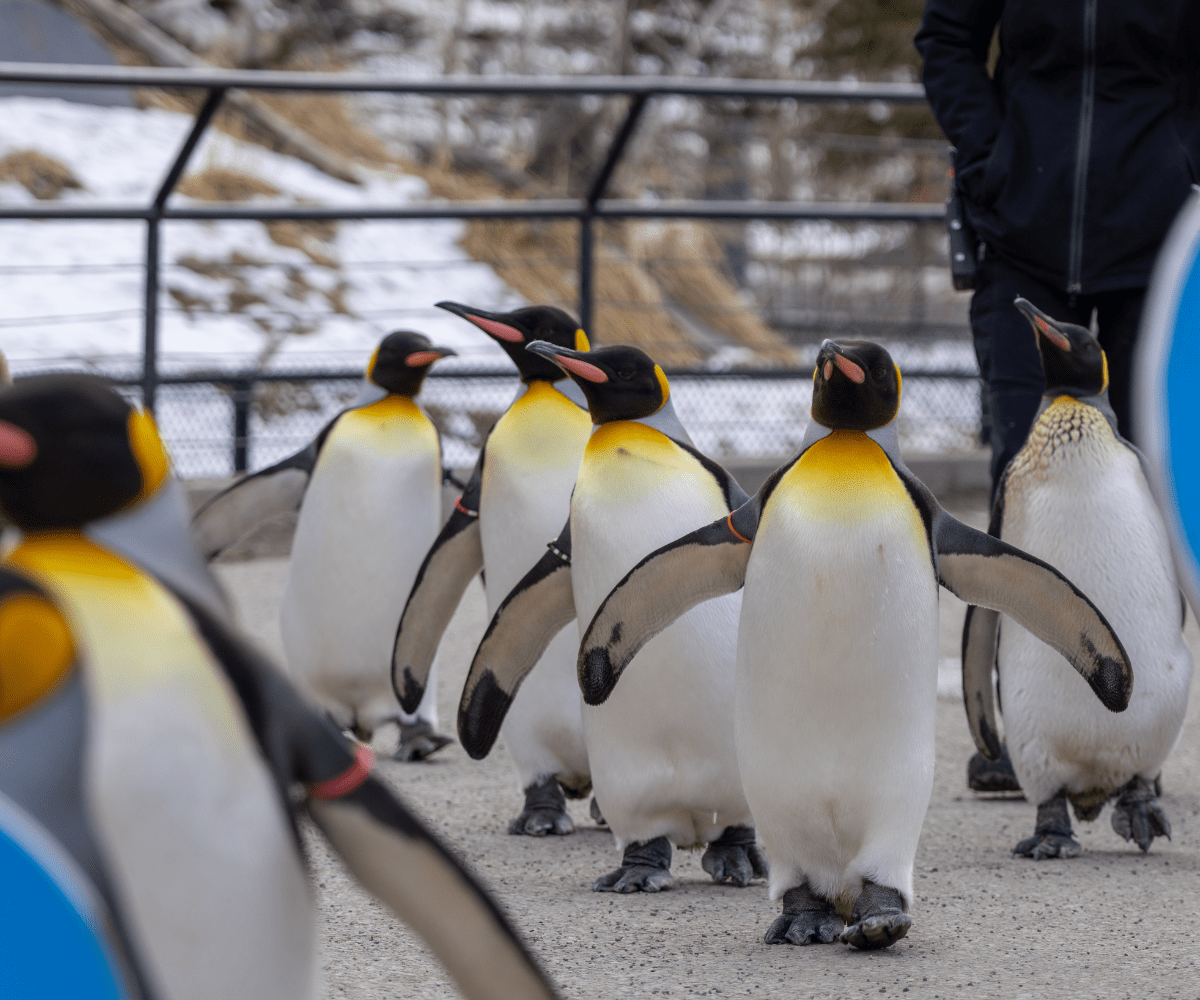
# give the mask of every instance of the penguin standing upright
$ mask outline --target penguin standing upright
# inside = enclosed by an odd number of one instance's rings
[[[428,674],[438,643],[469,581],[483,568],[489,616],[544,550],[545,540],[557,532],[568,515],[570,496],[591,426],[583,393],[555,364],[525,350],[526,344],[540,339],[569,349],[588,350],[586,334],[568,314],[554,307],[536,306],[498,314],[447,301],[437,305],[465,318],[496,340],[516,364],[522,381],[517,397],[489,432],[467,486],[422,564],[396,633],[392,670],[396,693],[405,709],[413,712],[429,687]],[[511,834],[569,834],[575,829],[565,806],[565,794],[581,798],[591,787],[575,671],[577,632],[567,627],[551,641],[507,715],[502,733],[525,796],[524,809],[508,826]]]
[[[668,537],[736,507],[745,496],[728,472],[696,451],[674,413],[666,375],[645,353],[633,347],[607,347],[584,353],[537,341],[527,349],[561,366],[583,389],[595,427],[586,447],[570,505],[570,520],[557,541],[506,597],[488,627],[468,675],[459,710],[459,735],[471,756],[486,755],[521,682],[551,637],[578,613],[581,624],[629,567]],[[623,853],[622,866],[594,882],[595,891],[656,891],[670,887],[672,846],[708,845],[701,864],[715,880],[743,885],[765,872],[737,772],[733,741],[731,704],[739,596],[731,596],[695,610],[643,651],[637,680],[611,704],[583,710],[583,727],[596,797]]]
[[[420,760],[451,742],[437,731],[436,666],[423,699],[407,718],[399,711],[391,686],[389,664],[396,620],[422,560],[440,527],[442,467],[438,431],[414,401],[433,362],[457,352],[432,345],[422,334],[399,330],[383,339],[367,367],[362,401],[338,415],[302,452],[238,482],[210,500],[195,516],[193,531],[203,554],[211,558],[267,519],[300,508],[281,607],[282,636],[289,671],[330,714],[337,725],[368,741],[379,724],[396,719],[402,728],[398,759]]]
[[[770,865],[771,897],[783,899],[783,913],[766,932],[767,943],[805,944],[841,940],[862,949],[885,947],[904,936],[911,925],[913,859],[933,784],[938,634],[938,583],[967,600],[1002,609],[1068,656],[1110,710],[1124,709],[1132,681],[1128,659],[1108,624],[1082,594],[1052,567],[952,518],[901,462],[895,420],[900,400],[900,372],[884,349],[867,341],[827,342],[820,349],[814,374],[812,419],[797,457],[774,473],[755,496],[731,513],[648,555],[606,597],[584,632],[578,667],[587,704],[610,703],[641,669],[641,646],[690,607],[744,587],[737,653],[736,744],[742,782]],[[680,691],[702,686],[684,673]]]
[[[1154,836],[1170,836],[1170,823],[1156,799],[1160,769],[1178,740],[1185,716],[1193,660],[1182,635],[1182,603],[1166,527],[1152,495],[1138,452],[1119,435],[1107,395],[1107,363],[1097,339],[1086,328],[1054,320],[1020,297],[1015,302],[1033,326],[1047,383],[1039,413],[1025,444],[1004,470],[994,503],[990,533],[1060,567],[1088,592],[1122,639],[1138,677],[1128,709],[1118,717],[1099,709],[1065,663],[1018,625],[1000,622],[998,613],[971,607],[964,628],[964,694],[971,728],[982,753],[995,760],[1000,748],[993,741],[992,664],[998,664],[1006,739],[1015,771],[1028,798],[1038,806],[1035,834],[1016,845],[1014,853],[1037,859],[1078,855],[1066,803],[1085,821],[1095,820],[1107,799],[1116,797],[1111,823],[1118,834],[1148,852]]]
[[[369,773],[373,757],[365,746],[355,751],[334,727],[229,627],[223,598],[189,537],[186,503],[152,421],[97,379],[81,375],[27,378],[0,394],[0,507],[25,535],[0,570],[0,792],[54,836],[106,901],[115,921],[130,996],[168,1000],[316,998],[320,987],[315,914],[293,814],[301,804],[362,883],[417,930],[470,997],[552,996],[552,991],[493,903],[445,848]]]

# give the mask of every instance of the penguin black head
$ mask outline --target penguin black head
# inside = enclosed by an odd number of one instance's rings
[[[812,416],[820,425],[833,429],[871,430],[888,424],[897,415],[901,394],[901,377],[898,367],[884,348],[872,342],[853,340],[835,342],[827,339],[821,345],[814,374]]]
[[[494,313],[453,302],[443,301],[436,305],[467,320],[496,340],[516,364],[523,382],[542,381],[557,381],[563,377],[563,372],[555,365],[525,350],[526,345],[535,341],[544,341],[557,346],[584,352],[588,351],[590,346],[586,334],[575,320],[563,310],[550,306],[532,306],[505,313]]]
[[[133,407],[104,381],[88,375],[49,375],[23,379],[0,393],[0,507],[17,526],[25,531],[74,529],[145,500],[166,481],[170,464],[151,415]]]
[[[434,362],[444,357],[458,355],[453,349],[433,346],[425,335],[411,331],[396,331],[389,334],[381,341],[367,367],[366,374],[367,379],[390,393],[411,397],[418,395],[427,372]]]
[[[1108,373],[1106,356],[1098,341],[1089,330],[1081,326],[1053,320],[1026,299],[1017,296],[1014,304],[1028,319],[1035,332],[1045,377],[1045,395],[1053,397],[1065,394],[1075,397],[1099,396],[1108,389]]]
[[[567,349],[544,341],[536,341],[528,345],[527,350],[551,361],[569,375],[583,390],[593,422],[597,425],[613,421],[645,418],[663,408],[669,398],[669,385],[662,369],[644,352],[632,346],[609,346],[586,352]]]

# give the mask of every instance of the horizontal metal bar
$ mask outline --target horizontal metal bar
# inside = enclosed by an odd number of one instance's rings
[[[169,206],[156,216],[164,220],[248,221],[334,221],[551,218],[582,218],[589,210],[582,199],[541,199],[509,202],[433,202],[390,207],[229,204]],[[932,222],[944,219],[944,206],[940,203],[888,203],[794,202],[698,200],[638,201],[613,199],[600,201],[593,210],[595,216],[613,218],[674,218],[723,220],[819,220],[877,222]],[[153,207],[21,204],[0,206],[0,219],[95,220],[132,220],[156,217]]]
[[[801,81],[645,76],[449,76],[429,78],[405,78],[363,74],[107,66],[71,66],[56,64],[0,62],[0,82],[30,82],[71,85],[144,86],[179,88],[236,88],[250,90],[333,92],[375,92],[454,96],[567,96],[674,95],[715,98],[817,101],[879,101],[918,104],[926,99],[922,85],[913,83],[873,83],[849,81]]]

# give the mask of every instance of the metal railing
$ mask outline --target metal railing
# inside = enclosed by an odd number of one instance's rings
[[[689,200],[633,201],[606,197],[608,185],[649,101],[665,96],[772,101],[923,103],[924,89],[916,84],[646,77],[497,77],[451,76],[420,80],[349,74],[50,65],[0,62],[0,83],[174,88],[205,91],[205,99],[156,193],[148,204],[0,205],[0,219],[53,220],[145,220],[146,226],[142,371],[135,381],[146,407],[155,410],[159,386],[206,382],[229,386],[235,402],[234,468],[245,469],[250,400],[255,382],[313,382],[323,374],[211,373],[207,375],[163,376],[158,365],[160,230],[162,223],[175,220],[246,221],[539,219],[573,219],[579,223],[578,262],[579,313],[582,326],[591,330],[594,305],[594,222],[605,219],[814,220],[929,223],[944,220],[944,207],[939,203],[838,203],[834,202]],[[230,90],[383,93],[433,96],[628,97],[628,109],[584,198],[357,206],[211,204],[204,206],[180,206],[169,203],[196,147]]]

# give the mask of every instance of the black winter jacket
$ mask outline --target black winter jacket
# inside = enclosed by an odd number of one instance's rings
[[[924,61],[923,80],[937,120],[957,151],[957,177],[969,217],[981,239],[1017,266],[1063,291],[1085,294],[1146,285],[1158,247],[1192,184],[1200,180],[1200,0],[928,0],[915,44]],[[1000,53],[993,80],[988,77],[985,59],[998,20]]]

